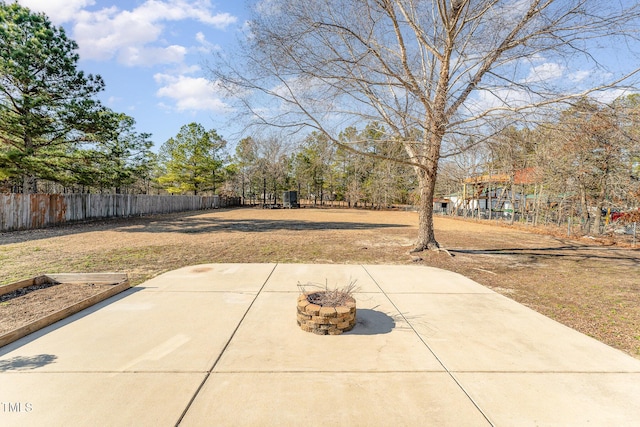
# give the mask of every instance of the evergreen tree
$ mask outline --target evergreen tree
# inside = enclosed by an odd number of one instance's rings
[[[109,113],[109,118],[112,122],[105,132],[98,135],[98,144],[93,152],[98,172],[94,185],[104,188],[114,188],[116,194],[121,194],[123,187],[131,185],[139,180],[149,180],[153,161],[151,150],[153,143],[150,139],[152,134],[135,132],[135,119],[122,113]]]
[[[209,190],[215,193],[216,185],[225,178],[220,171],[223,164],[222,151],[227,143],[213,130],[206,131],[202,125],[195,123],[191,123],[182,127],[177,135],[164,143],[160,150],[160,160],[162,172],[158,179],[158,183],[170,193],[175,194],[184,194],[192,192],[195,196],[203,191]]]
[[[86,75],[77,69],[78,56],[76,42],[68,38],[64,30],[54,26],[43,13],[34,13],[16,3],[8,4],[0,3],[0,176],[21,185],[24,193],[37,192],[37,178],[66,183],[72,171],[83,169],[83,165],[76,162],[85,160],[86,153],[76,153],[81,143],[93,141],[94,135],[104,123],[100,117],[105,108],[93,97],[103,89],[104,84],[100,76]]]

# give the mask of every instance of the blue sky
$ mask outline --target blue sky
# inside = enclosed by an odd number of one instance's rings
[[[244,0],[17,0],[22,5],[45,13],[55,25],[63,27],[69,36],[79,44],[80,63],[79,68],[87,73],[99,74],[105,79],[106,89],[99,97],[104,104],[115,111],[125,113],[135,118],[137,132],[150,132],[157,148],[168,139],[178,133],[180,127],[191,122],[198,122],[208,129],[215,129],[232,143],[239,130],[230,123],[229,107],[216,91],[215,87],[207,78],[206,61],[211,59],[216,51],[230,49],[241,35],[247,18]]]

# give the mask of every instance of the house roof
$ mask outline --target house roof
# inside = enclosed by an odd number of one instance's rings
[[[510,182],[510,175],[505,173],[500,174],[489,174],[477,175],[469,177],[464,180],[464,183],[469,184],[494,183],[506,183]],[[528,184],[536,183],[535,176],[535,168],[525,168],[515,172],[514,181],[515,185]]]

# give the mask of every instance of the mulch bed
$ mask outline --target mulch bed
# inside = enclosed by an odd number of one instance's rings
[[[74,283],[49,283],[22,288],[4,295],[0,296],[0,335],[4,334],[35,321],[45,316],[63,309],[75,303],[79,302],[113,287],[111,284]]]

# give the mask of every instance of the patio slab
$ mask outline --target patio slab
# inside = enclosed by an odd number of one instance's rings
[[[339,425],[360,426],[490,426],[488,422],[446,373],[402,373],[398,372],[382,373],[260,373],[216,373],[211,376],[180,425],[189,426],[201,426],[204,420],[215,420],[215,426],[293,426],[316,425],[335,426]]]
[[[330,289],[343,288],[353,283],[359,292],[381,292],[381,290],[365,269],[360,265],[342,265],[338,268],[331,264],[279,264],[270,278],[264,289],[266,291],[275,292],[279,291],[288,292],[300,292],[300,285],[304,286],[307,290],[322,289],[326,287]]]
[[[163,426],[186,425],[295,426],[316,423],[362,426],[477,426],[636,425],[640,415],[640,361],[556,322],[455,273],[421,266],[238,264],[204,264],[168,272],[0,349],[0,426],[60,425]],[[352,331],[338,336],[320,336],[302,331],[295,323],[298,282],[325,282],[331,287],[357,279],[358,322]]]
[[[165,273],[147,281],[144,285],[148,290],[164,291],[193,292],[201,291],[208,292],[258,292],[275,269],[276,264],[215,264],[197,265],[185,267]]]
[[[380,372],[401,371],[444,371],[443,367],[384,296],[380,294],[357,294],[358,314],[356,327],[351,331],[335,336],[320,336],[302,331],[295,321],[295,303],[298,293],[284,293],[262,292],[215,368],[215,372],[359,372],[376,371]]]
[[[631,374],[610,372],[604,373],[540,373],[525,372],[521,373],[456,373],[457,377],[470,395],[490,416],[496,426],[630,426],[638,425],[640,386],[640,373]]]
[[[29,357],[39,354],[56,354],[56,362],[37,368],[39,372],[67,372],[86,371],[90,372],[155,371],[173,371],[206,372],[222,351],[240,320],[255,297],[256,294],[199,292],[147,291],[133,288],[129,295],[112,304],[106,303],[88,315],[79,314],[66,319],[64,327],[51,326],[51,331],[34,340],[27,340],[15,350],[7,352],[1,359],[18,356]]]
[[[408,268],[402,265],[367,265],[366,269],[369,274],[374,277],[377,284],[388,293],[406,293],[413,294],[470,293],[474,294],[481,293],[488,293],[492,295],[493,291],[462,275],[452,272],[432,267]]]
[[[559,323],[497,293],[467,294],[390,294],[389,298],[412,320],[415,330],[438,356],[444,365],[451,371],[544,372],[637,372],[640,367],[640,361]]]
[[[16,426],[45,426],[56,427],[79,426],[172,426],[176,424],[205,375],[201,373],[126,373],[96,372],[34,373],[28,369],[17,372],[0,374],[0,423],[3,427]]]

